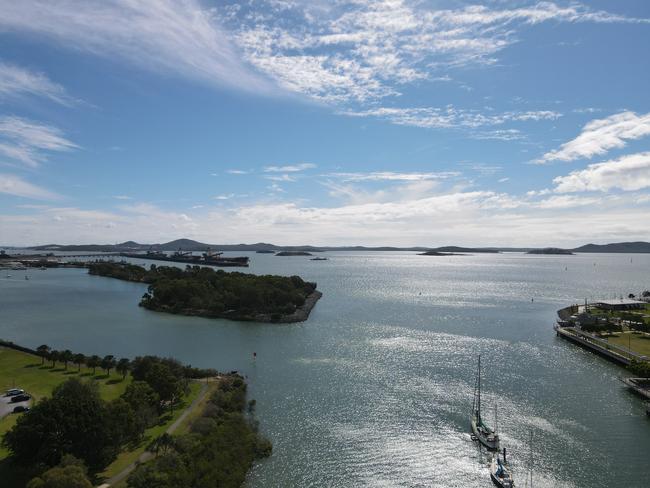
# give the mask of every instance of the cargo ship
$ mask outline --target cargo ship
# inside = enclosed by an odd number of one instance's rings
[[[223,257],[221,252],[215,252],[208,248],[205,252],[200,255],[196,255],[189,251],[185,251],[179,250],[170,255],[162,251],[158,251],[150,250],[145,253],[120,253],[121,256],[130,258],[154,260],[181,263],[185,263],[191,265],[205,265],[223,267],[249,267],[249,257],[245,256],[239,257]]]

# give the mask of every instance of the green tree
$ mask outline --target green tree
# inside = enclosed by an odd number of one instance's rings
[[[65,455],[60,464],[55,467],[48,470],[39,476],[31,480],[26,486],[26,488],[92,488],[92,484],[89,480],[87,476],[85,467],[81,461],[69,455]]]
[[[115,360],[113,355],[106,355],[101,361],[101,368],[105,370],[107,375],[110,375],[110,370],[114,368],[116,365],[116,360]]]
[[[71,350],[67,349],[61,352],[60,361],[63,361],[64,365],[64,367],[67,371],[68,366],[68,362],[72,361],[74,357],[74,355]]]
[[[60,360],[61,354],[59,351],[55,350],[51,350],[48,357],[49,360],[52,361],[52,367],[54,367],[56,362]]]
[[[116,455],[119,449],[116,437],[112,431],[113,425],[108,414],[106,403],[100,398],[97,384],[93,382],[83,382],[76,378],[72,378],[57,386],[54,390],[51,398],[44,398],[34,405],[28,415],[19,416],[13,428],[4,435],[3,444],[11,451],[13,459],[20,464],[27,465],[43,464],[47,466],[53,466],[59,463],[65,454],[70,454],[84,461],[91,470],[98,470],[106,466]]]
[[[130,369],[131,365],[129,359],[125,358],[121,358],[117,363],[116,367],[117,371],[123,375],[123,379],[125,379]]]
[[[87,367],[92,368],[93,370],[93,375],[94,377],[96,371],[96,367],[100,366],[101,362],[101,358],[100,357],[96,355],[91,355],[93,356],[88,357],[86,363]]]
[[[50,351],[50,347],[47,345],[43,344],[43,345],[38,346],[37,351],[38,355],[41,357],[42,361],[42,366],[47,358],[48,359]]]
[[[180,378],[176,377],[168,365],[161,363],[154,363],[146,374],[145,380],[159,396],[162,402],[168,402],[172,412],[175,403],[183,394],[184,390],[183,383]]]
[[[129,404],[134,412],[136,424],[141,431],[155,424],[158,416],[157,414],[160,404],[160,398],[156,392],[145,381],[132,381],[127,387],[121,398]]]
[[[86,360],[86,358],[84,354],[78,353],[74,355],[73,359],[74,363],[78,365],[78,371],[80,371],[81,367],[81,366]]]

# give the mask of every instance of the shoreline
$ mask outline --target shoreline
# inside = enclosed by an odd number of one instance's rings
[[[224,319],[236,321],[251,322],[274,323],[294,323],[306,321],[317,302],[322,296],[322,292],[315,290],[305,298],[304,304],[296,308],[296,310],[290,314],[281,315],[278,319],[273,317],[274,314],[266,313],[252,314],[254,315],[231,313],[225,312],[217,314],[205,310],[197,309],[184,309],[176,312],[169,310],[169,307],[150,307],[140,304],[138,305],[152,311],[177,315],[194,316],[213,319]]]

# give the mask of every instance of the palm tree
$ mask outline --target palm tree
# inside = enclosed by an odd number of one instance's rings
[[[49,357],[48,356],[50,351],[50,347],[45,344],[41,345],[36,349],[38,353],[42,360],[42,365],[44,365],[45,359]]]
[[[110,371],[116,364],[116,360],[115,360],[113,355],[106,355],[101,361],[101,365],[102,369],[106,370],[107,375],[110,375]]]
[[[48,357],[49,360],[52,361],[52,367],[54,367],[56,362],[59,360],[60,360],[61,353],[59,351],[55,350],[51,350]]]
[[[68,363],[68,362],[72,361],[74,356],[71,350],[67,349],[62,352],[60,356],[60,360],[64,362],[64,367],[67,371]]]
[[[93,369],[93,376],[95,375],[96,367],[100,365],[101,361],[100,357],[96,355],[92,355],[87,359],[86,364],[88,367]]]
[[[122,373],[123,377],[123,379],[125,379],[128,372],[129,372],[131,365],[129,359],[125,358],[121,358],[117,364],[116,368],[118,372]]]
[[[78,372],[80,372],[81,364],[85,362],[86,360],[86,358],[84,354],[78,353],[74,355],[73,359],[74,363],[78,365]]]

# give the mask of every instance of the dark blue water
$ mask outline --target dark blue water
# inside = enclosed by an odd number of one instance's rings
[[[329,253],[330,261],[312,262],[307,258],[252,254],[251,273],[298,274],[317,283],[324,294],[307,323],[287,325],[243,323],[159,314],[137,307],[145,286],[87,275],[84,270],[66,269],[28,272],[31,280],[23,280],[23,271],[11,271],[12,278],[0,278],[0,337],[33,347],[45,342],[55,348],[68,348],[90,354],[129,356],[148,354],[169,355],[198,366],[240,370],[248,376],[262,430],[274,442],[274,455],[256,466],[249,476],[249,487],[447,486],[468,487],[490,486],[485,456],[468,437],[468,425],[477,355],[482,354],[484,369],[484,395],[490,418],[493,406],[498,403],[498,425],[503,442],[508,448],[515,476],[522,487],[529,467],[529,434],[533,433],[535,487],[646,487],[650,478],[650,421],[645,417],[642,402],[628,393],[617,379],[624,370],[556,338],[552,329],[556,309],[586,299],[610,298],[649,288],[650,255],[613,255],[539,256],[516,254],[428,257],[407,253]]]

